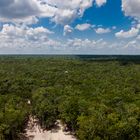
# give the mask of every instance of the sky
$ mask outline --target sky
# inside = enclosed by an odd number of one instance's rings
[[[140,0],[0,0],[0,54],[127,54],[131,55],[140,54]]]

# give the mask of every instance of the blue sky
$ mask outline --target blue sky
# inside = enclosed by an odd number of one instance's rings
[[[0,3],[0,54],[140,54],[140,0],[63,0],[63,2],[59,0],[17,0],[1,0]]]

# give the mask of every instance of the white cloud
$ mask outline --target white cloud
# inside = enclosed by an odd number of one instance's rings
[[[65,36],[73,32],[73,28],[71,26],[67,25],[64,26],[64,31],[63,35]]]
[[[69,39],[66,44],[67,47],[71,47],[78,50],[79,49],[92,49],[97,48],[95,49],[100,49],[106,46],[107,45],[107,41],[106,43],[103,39],[96,40],[82,39],[77,38],[73,39]]]
[[[123,47],[126,48],[130,48],[138,46],[137,45],[137,44],[136,40],[133,40],[129,42]]]
[[[26,26],[18,26],[7,24],[5,24],[0,32],[0,47],[1,51],[0,53],[23,53],[21,54],[28,53],[39,53],[43,54],[48,53],[55,53],[59,54],[70,53],[74,54],[81,53],[94,53],[103,54],[114,53],[114,54],[118,52],[119,53],[127,52],[127,50],[129,50],[130,54],[132,50],[137,53],[140,51],[140,41],[138,37],[136,38],[138,39],[133,40],[128,43],[127,41],[119,42],[108,42],[102,39],[97,40],[89,39],[83,39],[79,38],[67,39],[62,40],[60,39],[52,39],[50,34],[54,33],[52,32],[46,28],[42,27],[31,28]],[[71,32],[68,28],[72,28],[68,25],[66,25],[65,28],[66,31],[69,30],[68,33]]]
[[[98,34],[103,34],[111,32],[112,31],[108,28],[99,28],[95,29],[95,32]]]
[[[49,19],[57,24],[67,25],[77,18],[82,17],[86,9],[90,8],[93,4],[93,2],[96,2],[97,6],[99,7],[106,3],[106,0],[62,0],[64,1],[58,0],[1,0],[0,3],[0,21],[2,22],[6,21],[11,22],[26,23],[27,21],[27,24],[36,22],[37,16],[39,18],[44,17],[49,18]]]
[[[37,54],[41,49],[43,54],[45,50],[46,51],[50,48],[61,46],[59,42],[60,41],[58,41],[51,39],[49,35],[53,33],[54,32],[52,32],[46,28],[42,27],[30,28],[26,26],[17,26],[6,24],[5,24],[0,32],[0,45],[1,51],[0,53],[24,53],[34,53],[34,50],[36,50]]]
[[[85,12],[85,10],[92,6],[93,2],[93,0],[63,0],[63,2],[58,0],[45,0],[47,6],[48,5],[52,7],[52,8],[56,8],[56,10],[53,17],[52,16],[52,21],[56,22],[55,23],[64,25],[68,24],[78,17],[82,17],[84,12]]]
[[[19,41],[20,40],[29,42],[27,41],[46,41],[48,39],[48,35],[54,33],[52,32],[46,28],[42,27],[31,28],[24,26],[20,27],[12,25],[6,24],[5,24],[0,32],[0,42],[3,42],[4,45],[4,43],[7,44],[7,42],[11,42],[11,45],[9,46],[13,46],[15,41]]]
[[[140,24],[138,24],[136,25],[139,30],[140,28]]]
[[[115,34],[116,37],[119,38],[131,38],[137,36],[139,32],[139,29],[137,28],[132,27],[129,31],[126,31],[122,30],[116,33]]]
[[[63,2],[59,0],[1,0],[0,3],[0,21],[22,22],[25,22],[31,20],[36,17],[42,17],[51,18],[49,19],[57,24],[60,24],[65,25],[71,22],[75,19],[79,17],[82,17],[85,10],[92,6],[93,2],[93,0],[63,0]]]
[[[108,1],[106,0],[95,0],[98,7],[100,7],[106,3]]]
[[[135,40],[132,40],[126,43],[126,46],[125,44],[124,48],[129,49],[136,49],[140,50],[140,40],[133,39]]]
[[[12,53],[13,52],[18,51],[18,53],[30,53],[35,51],[33,50],[37,50],[37,53],[42,52],[42,53],[46,53],[50,51],[57,53],[62,52],[66,53],[67,52],[73,52],[83,50],[83,51],[95,49],[100,49],[106,46],[107,43],[102,39],[97,40],[81,39],[76,38],[72,39],[65,40],[51,39],[51,36],[48,35],[54,33],[52,32],[46,28],[41,27],[31,28],[30,28],[26,26],[16,26],[8,24],[5,24],[0,32],[0,47],[2,51],[6,50],[7,53]],[[69,33],[72,30],[70,26],[68,25],[67,25],[63,28],[65,28],[65,32]]]
[[[3,21],[16,21],[14,20],[21,21],[23,19],[31,18],[33,15],[37,15],[41,12],[38,5],[39,3],[35,0],[21,0],[23,1],[19,0],[1,0],[0,3],[0,20]]]
[[[140,35],[138,35],[136,39],[140,40]]]
[[[122,10],[123,10],[125,15],[128,16],[135,17],[136,19],[140,19],[140,0],[122,0]]]
[[[76,25],[75,29],[82,31],[87,30],[91,27],[91,25],[87,23],[83,24],[80,24]]]
[[[54,18],[53,16],[52,21],[56,23],[56,24],[60,24],[64,25],[72,22],[77,16],[77,14],[75,10],[65,9],[59,9],[58,11],[57,9],[57,13],[56,11]]]

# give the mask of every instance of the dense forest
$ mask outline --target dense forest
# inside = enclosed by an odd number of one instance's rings
[[[1,56],[0,59],[0,140],[13,140],[20,139],[20,135],[22,132],[30,114],[37,116],[43,128],[51,128],[57,119],[59,119],[66,123],[68,127],[76,136],[80,140],[140,140],[140,62],[136,61],[125,60],[125,61],[113,59],[111,60],[96,60],[88,59],[56,57],[34,56]],[[28,100],[31,100],[31,105],[28,105]]]

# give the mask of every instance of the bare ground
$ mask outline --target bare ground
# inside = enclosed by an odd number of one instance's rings
[[[56,127],[51,130],[47,131],[48,130],[43,130],[40,125],[38,120],[35,118],[31,116],[30,116],[27,126],[25,130],[25,139],[28,140],[78,140],[75,137],[70,134],[70,132],[64,132],[63,129],[64,131],[64,127],[59,119],[58,121],[57,119],[56,126]]]

